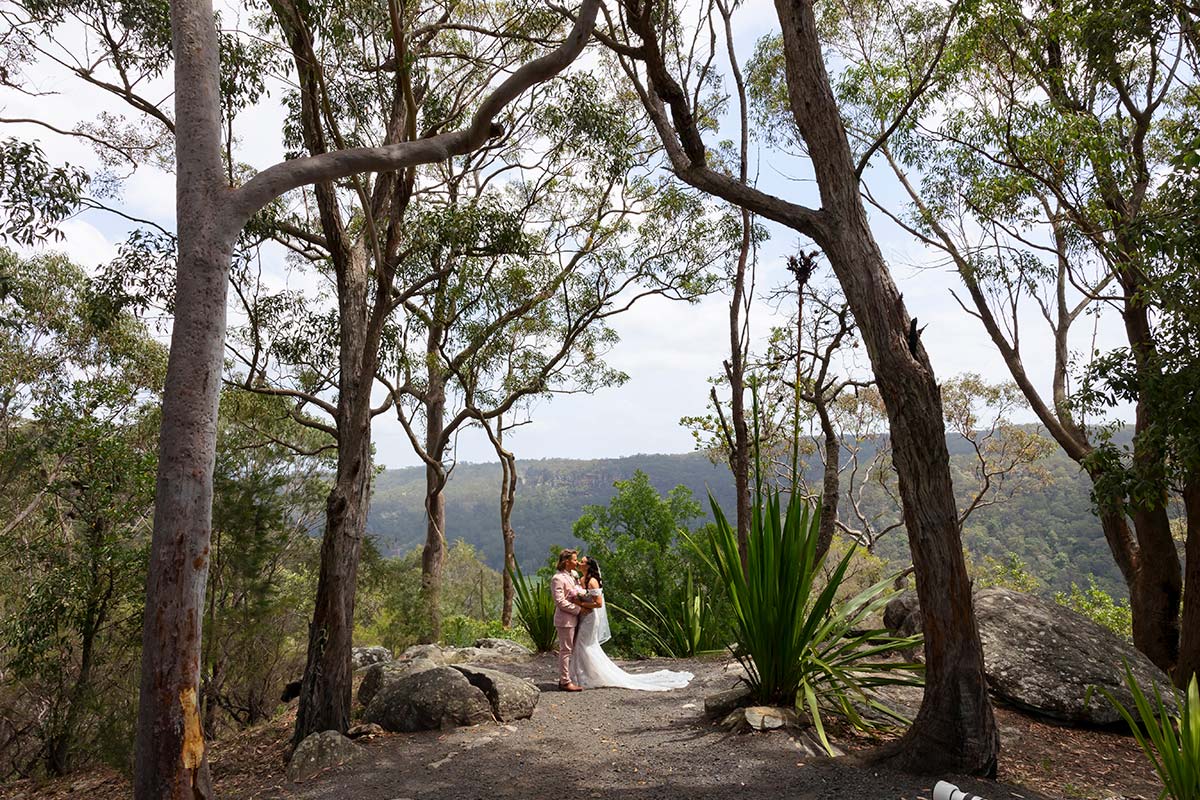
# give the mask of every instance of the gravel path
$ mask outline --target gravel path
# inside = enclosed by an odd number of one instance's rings
[[[554,658],[545,655],[527,664],[504,666],[503,670],[535,680],[544,691],[532,718],[509,725],[493,724],[449,731],[391,735],[366,744],[370,760],[325,774],[307,784],[279,787],[261,796],[284,798],[352,798],[356,800],[395,800],[433,798],[440,800],[556,798],[688,799],[718,800],[749,797],[820,798],[878,800],[931,798],[934,779],[914,777],[803,754],[786,732],[731,735],[702,718],[703,696],[733,685],[723,661],[646,661],[624,665],[635,672],[666,668],[691,670],[697,677],[688,688],[659,694],[603,688],[568,694],[554,689]],[[1032,791],[991,782],[944,776],[964,789],[991,800],[1014,798],[1034,800],[1044,797]]]

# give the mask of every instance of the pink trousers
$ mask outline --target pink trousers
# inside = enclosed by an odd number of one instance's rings
[[[558,653],[559,681],[560,685],[570,682],[570,661],[577,628],[573,627],[556,627],[558,638]]]

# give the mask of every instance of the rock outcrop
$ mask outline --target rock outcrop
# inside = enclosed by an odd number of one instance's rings
[[[1107,725],[1119,722],[1119,714],[1097,690],[1086,702],[1089,687],[1106,688],[1123,704],[1131,708],[1133,700],[1124,682],[1124,663],[1128,663],[1137,682],[1149,693],[1153,682],[1169,695],[1170,679],[1127,641],[1089,619],[1054,602],[1005,589],[993,588],[975,593],[975,606],[985,657],[985,668],[991,690],[999,697],[1016,706],[1063,722]]]
[[[1118,723],[1121,717],[1097,689],[1105,688],[1129,708],[1133,701],[1124,683],[1124,663],[1128,663],[1138,683],[1149,693],[1153,682],[1164,692],[1164,701],[1173,706],[1169,678],[1127,641],[1087,618],[1053,601],[1001,588],[989,588],[974,593],[974,602],[989,687],[996,697],[1016,707],[1066,724],[1107,725]],[[915,593],[907,592],[889,603],[884,619],[889,628],[905,634],[920,630],[920,612]]]
[[[462,648],[446,647],[430,644],[412,645],[402,655],[400,661],[427,659],[441,665],[469,663],[486,664],[496,664],[517,663],[529,660],[534,655],[528,649],[514,641],[502,639],[478,639],[474,646]]]
[[[370,647],[356,647],[352,648],[352,667],[356,670],[373,665],[374,664],[393,661],[393,657],[391,651],[384,647],[380,646],[374,646]]]
[[[376,663],[366,668],[363,679],[358,690],[357,699],[364,707],[369,706],[371,702],[383,687],[396,683],[413,674],[441,666],[428,658],[417,658],[406,661],[391,661]]]
[[[454,665],[454,669],[463,674],[471,685],[481,690],[489,702],[496,720],[503,722],[510,722],[531,717],[540,697],[540,690],[530,682],[499,671],[473,665]]]
[[[495,720],[506,722],[531,717],[541,692],[532,683],[501,672],[472,665],[426,667],[392,682],[381,679],[381,684],[371,698],[364,715],[365,721],[378,724],[388,731],[404,732],[472,725]]]
[[[288,780],[295,783],[309,780],[326,770],[359,760],[365,756],[363,748],[333,729],[309,735],[303,740],[293,753],[287,767]]]

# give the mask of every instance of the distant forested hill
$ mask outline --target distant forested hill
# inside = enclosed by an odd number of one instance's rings
[[[980,509],[968,521],[963,540],[977,563],[989,556],[1002,560],[1015,553],[1044,584],[1046,591],[1066,589],[1072,581],[1085,583],[1088,573],[1096,576],[1101,587],[1117,596],[1125,596],[1125,589],[1091,509],[1088,483],[1074,463],[1058,452],[1041,462],[1052,478],[1046,486],[997,506]],[[530,569],[543,563],[550,547],[576,544],[570,530],[586,504],[606,504],[614,493],[613,482],[629,478],[640,468],[661,493],[681,484],[688,486],[707,509],[707,490],[732,514],[733,489],[728,470],[711,464],[702,453],[668,455],[639,455],[616,459],[592,460],[551,459],[518,461],[519,481],[514,517],[517,558]],[[478,548],[492,567],[501,566],[502,548],[498,519],[499,464],[458,464],[447,487],[447,540],[462,539]],[[368,528],[385,554],[401,554],[424,542],[424,473],[421,467],[386,471],[377,478]],[[908,564],[907,543],[902,529],[882,539],[877,552],[897,564]],[[956,477],[971,469],[973,462],[963,443],[950,441]]]

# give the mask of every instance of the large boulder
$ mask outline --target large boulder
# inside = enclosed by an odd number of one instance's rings
[[[396,682],[384,685],[373,697],[364,714],[364,721],[381,725],[385,730],[393,732],[408,732],[478,724],[494,719],[492,707],[483,691],[472,684],[462,672],[454,668],[439,666],[412,674]]]
[[[503,659],[515,662],[528,660],[534,657],[534,653],[523,645],[513,640],[500,638],[483,638],[476,641],[474,647],[490,654],[492,658]]]
[[[359,687],[357,696],[359,703],[365,707],[369,705],[379,691],[385,686],[396,683],[410,675],[441,666],[428,658],[417,658],[409,661],[387,661],[374,664],[366,668],[363,679]]]
[[[994,588],[976,592],[974,602],[990,688],[997,696],[1018,707],[1065,722],[1104,725],[1120,722],[1120,715],[1098,691],[1094,691],[1089,702],[1085,702],[1090,686],[1108,689],[1128,708],[1134,702],[1124,682],[1124,662],[1128,663],[1136,680],[1148,692],[1153,682],[1169,694],[1170,682],[1166,675],[1124,639],[1083,616],[1052,601],[1006,589]]]
[[[306,781],[326,770],[359,760],[365,755],[364,749],[334,729],[310,735],[303,740],[293,753],[287,767],[287,776],[289,780],[296,783]]]
[[[518,643],[502,639],[480,639],[471,647],[459,648],[429,644],[414,645],[405,650],[401,657],[401,661],[420,659],[428,659],[440,665],[467,663],[496,664],[517,663],[529,660],[533,655],[530,651]]]
[[[393,661],[393,657],[390,650],[381,646],[374,646],[370,647],[356,647],[352,648],[352,667],[356,670],[378,663]]]
[[[441,666],[446,663],[444,657],[444,649],[436,644],[417,644],[409,647],[400,656],[400,661],[410,661],[423,658],[433,661]]]
[[[1124,683],[1124,663],[1128,662],[1138,683],[1149,693],[1153,682],[1158,684],[1169,707],[1174,705],[1168,677],[1127,641],[1089,619],[1053,601],[1002,588],[988,588],[974,593],[974,605],[984,657],[986,675],[992,694],[1014,706],[1067,724],[1108,725],[1120,722],[1120,716],[1097,689],[1106,688],[1129,708],[1133,700]],[[914,592],[906,592],[889,603],[884,616],[886,627],[906,635],[921,629],[920,609]]]
[[[501,722],[508,722],[531,717],[540,697],[540,690],[531,682],[502,672],[474,665],[457,664],[453,667],[466,677],[469,683],[482,691],[492,707],[492,711],[496,719]]]
[[[885,628],[902,636],[909,636],[922,631],[921,612],[919,602],[915,591],[905,591],[889,601],[884,610],[883,620]]]

